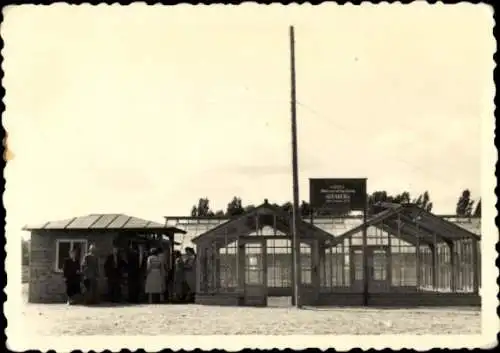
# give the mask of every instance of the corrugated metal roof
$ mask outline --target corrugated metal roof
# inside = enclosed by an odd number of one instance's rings
[[[92,214],[84,216],[68,219],[55,221],[51,221],[44,224],[33,225],[24,227],[23,230],[75,230],[90,229],[94,230],[105,229],[109,230],[112,229],[142,229],[167,228],[164,224],[146,220],[139,218],[130,216],[123,214]]]
[[[45,226],[45,228],[58,229],[64,229],[69,225],[76,219],[74,218],[70,218],[72,219],[68,219],[55,221],[48,222]]]
[[[116,219],[119,215],[117,214],[102,214],[96,222],[91,226],[93,228],[91,229],[107,228],[107,226],[111,224],[115,218]]]
[[[77,228],[86,229],[93,225],[93,224],[99,219],[100,215],[89,215],[85,217],[78,217],[71,222],[71,227],[73,228]]]
[[[128,219],[128,221],[124,224],[123,228],[146,228],[149,223],[152,223],[149,221],[137,218],[132,218],[132,217]]]
[[[124,225],[128,222],[129,218],[129,217],[122,214],[118,214],[120,215],[116,215],[116,217],[105,227],[108,228],[112,229],[119,228],[124,228]]]

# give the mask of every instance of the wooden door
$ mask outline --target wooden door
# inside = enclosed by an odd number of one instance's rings
[[[319,249],[317,240],[303,240],[301,243],[301,252],[300,256],[301,270],[301,283],[300,302],[304,305],[316,305],[319,296],[320,286],[319,257]]]
[[[390,255],[389,251],[389,247],[385,246],[372,246],[367,248],[367,258],[369,275],[368,278],[368,291],[371,293],[383,292],[387,292],[390,290],[390,286],[388,273],[390,269],[388,260]]]
[[[386,292],[390,290],[389,270],[390,270],[389,262],[390,250],[388,246],[367,246],[366,249],[367,273],[365,273],[363,262],[363,248],[360,246],[353,246],[350,251],[351,283],[351,290],[354,292],[363,292],[365,275],[367,276],[369,293]]]
[[[256,236],[255,239],[244,238],[239,240],[239,254],[241,261],[240,273],[241,283],[243,287],[243,304],[251,306],[267,306],[267,267],[266,244],[265,239],[260,239]]]

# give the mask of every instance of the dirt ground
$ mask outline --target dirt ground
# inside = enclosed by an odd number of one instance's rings
[[[261,308],[221,307],[193,305],[146,305],[113,307],[109,306],[90,307],[59,304],[29,304],[25,298],[22,309],[22,324],[25,329],[36,335],[140,335],[199,334],[203,335],[222,334],[257,334],[261,335],[314,334],[477,334],[481,332],[480,310],[476,308],[436,308],[404,309],[326,308],[306,308],[299,310],[276,303],[276,307]]]

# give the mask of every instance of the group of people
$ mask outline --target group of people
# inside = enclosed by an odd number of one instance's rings
[[[169,244],[159,243],[158,247],[147,249],[143,246],[131,243],[127,249],[121,249],[117,244],[113,245],[112,253],[107,256],[104,265],[104,275],[107,279],[108,299],[112,302],[122,302],[124,298],[122,291],[124,284],[128,291],[127,300],[132,303],[140,303],[147,299],[150,304],[157,301],[164,302],[194,302],[196,289],[196,255],[193,248],[186,248],[184,254],[177,250],[172,252]],[[96,252],[95,245],[91,244],[80,265],[76,250],[72,249],[69,258],[64,261],[63,274],[65,279],[68,299],[68,304],[73,304],[79,301],[83,294],[84,303],[89,304],[97,304],[100,300],[100,295],[98,289],[98,281],[100,277],[99,261]],[[82,283],[84,288],[82,294],[81,287]]]

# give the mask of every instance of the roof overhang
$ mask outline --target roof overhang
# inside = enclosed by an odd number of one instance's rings
[[[278,207],[268,203],[264,203],[243,214],[233,217],[202,234],[201,234],[190,240],[194,243],[200,242],[201,239],[212,236],[216,239],[215,233],[224,227],[230,227],[233,222],[239,222],[246,218],[256,216],[265,209],[269,210],[272,214],[276,215],[278,219],[276,221],[277,225],[289,228],[288,222],[291,221],[291,215],[285,211]],[[333,235],[318,227],[301,219],[299,223],[299,232],[315,232],[316,236],[330,240],[334,238]]]
[[[176,227],[149,227],[141,228],[143,227],[125,228],[69,228],[71,229],[63,228],[40,228],[25,226],[21,230],[34,232],[33,231],[49,233],[50,232],[67,232],[83,233],[81,232],[90,233],[100,232],[111,233],[109,232],[118,233],[129,233],[131,232],[149,234],[167,234],[171,235],[180,234],[186,234],[186,231]]]
[[[429,245],[434,244],[436,240],[450,244],[455,240],[459,240],[469,238],[480,240],[480,236],[456,225],[440,218],[412,204],[377,203],[377,205],[387,209],[376,214],[364,223],[345,232],[333,240],[330,244],[338,244],[344,239],[362,231],[364,227],[374,226],[389,232],[394,236],[398,236],[405,241],[415,245],[421,242]]]

